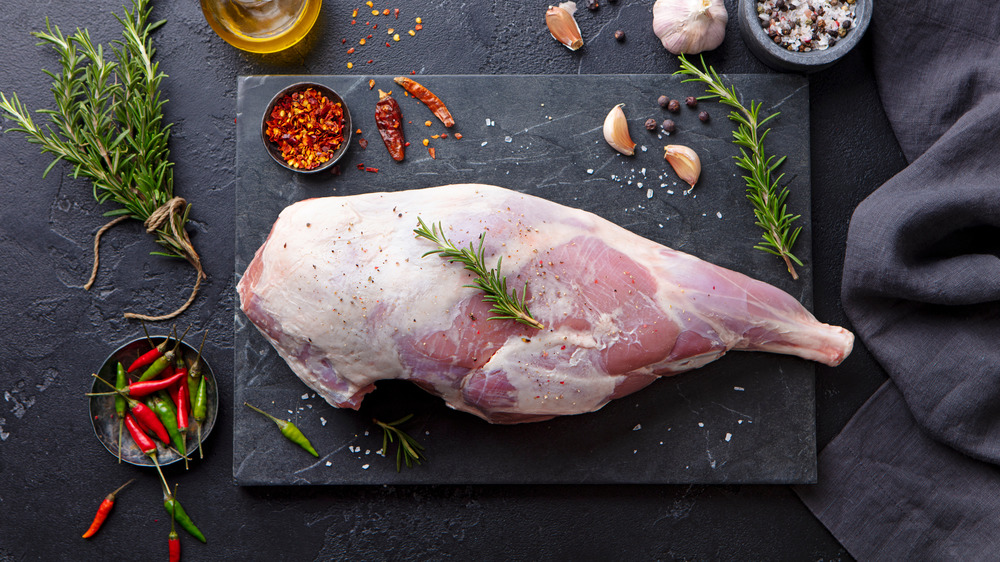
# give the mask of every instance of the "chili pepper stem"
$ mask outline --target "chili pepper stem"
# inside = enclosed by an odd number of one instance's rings
[[[148,454],[148,455],[153,461],[159,475],[161,479],[162,484],[164,485],[165,489],[169,490],[169,486],[163,474],[160,466],[158,460],[157,455],[155,451]]]
[[[202,427],[200,421],[197,426],[196,434],[197,436],[199,456],[200,459],[203,459],[202,439],[201,436]]]

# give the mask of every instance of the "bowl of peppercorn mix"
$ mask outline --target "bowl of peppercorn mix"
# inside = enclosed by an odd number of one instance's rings
[[[268,104],[263,116],[261,129],[263,142],[268,152],[277,163],[289,170],[304,173],[314,173],[328,170],[338,162],[346,152],[351,138],[351,118],[346,104],[341,96],[329,87],[317,83],[301,82],[289,86],[276,93]]]
[[[872,0],[739,0],[739,22],[742,37],[749,48],[762,62],[777,70],[801,72],[813,72],[830,66],[846,54],[860,41],[866,30],[872,14]]]

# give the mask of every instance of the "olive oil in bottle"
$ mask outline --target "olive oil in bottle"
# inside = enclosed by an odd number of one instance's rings
[[[238,48],[255,53],[271,53],[280,51],[294,45],[307,35],[317,19],[323,0],[200,0],[203,12],[209,24],[215,32],[227,42]]]

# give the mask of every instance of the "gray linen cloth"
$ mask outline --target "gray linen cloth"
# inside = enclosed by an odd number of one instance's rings
[[[854,557],[866,560],[1000,560],[1000,13],[994,0],[876,0],[870,36],[879,91],[885,110],[909,165],[860,204],[853,215],[847,241],[842,294],[844,305],[857,333],[891,377],[819,455],[818,485],[794,488],[804,502]]]

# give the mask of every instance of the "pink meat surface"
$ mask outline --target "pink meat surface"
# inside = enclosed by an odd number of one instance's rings
[[[356,408],[378,379],[406,379],[443,398],[449,406],[496,423],[518,423],[594,411],[611,400],[643,388],[657,378],[697,368],[734,349],[789,354],[835,366],[852,350],[853,336],[848,330],[819,322],[795,298],[770,285],[647,240],[590,213],[498,187],[466,184],[397,192],[311,199],[286,207],[237,285],[242,310],[294,371],[310,387],[336,407]],[[436,246],[413,235],[419,217],[429,224],[441,222],[450,241],[465,248],[485,231],[485,257],[490,268],[501,258],[509,289],[527,287],[527,305],[545,329],[538,330],[509,320],[492,320],[480,291],[465,287],[473,278],[461,265],[423,254]]]

